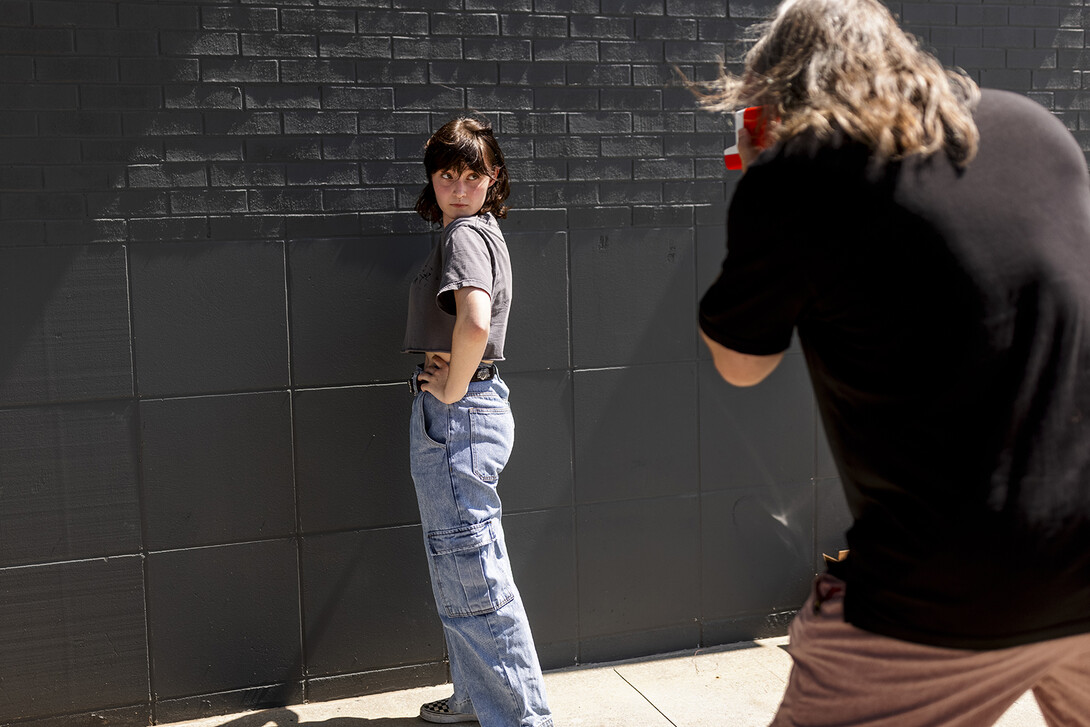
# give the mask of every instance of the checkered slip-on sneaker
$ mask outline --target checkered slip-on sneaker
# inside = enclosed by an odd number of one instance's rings
[[[422,705],[420,709],[420,718],[427,722],[445,724],[468,722],[478,722],[476,715],[472,713],[454,712],[449,708],[449,698]]]

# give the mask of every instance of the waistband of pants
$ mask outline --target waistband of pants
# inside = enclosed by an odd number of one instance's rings
[[[498,368],[495,363],[490,364],[481,364],[476,370],[471,378],[471,382],[477,382],[488,381],[498,377],[499,373]],[[417,376],[423,369],[423,365],[418,365],[413,373],[408,380],[408,384],[411,394],[414,396],[421,391]]]

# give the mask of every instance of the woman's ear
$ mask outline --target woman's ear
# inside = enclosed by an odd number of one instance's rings
[[[498,177],[501,167],[495,166],[491,169],[493,169],[493,173],[490,177],[489,188],[493,185],[498,181]]]

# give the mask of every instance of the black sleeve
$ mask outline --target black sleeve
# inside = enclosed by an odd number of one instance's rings
[[[737,187],[728,212],[728,253],[718,278],[700,301],[699,325],[709,338],[735,351],[756,355],[770,355],[782,352],[789,346],[793,329],[807,299],[807,286],[803,252],[808,233],[801,219],[806,214],[776,181],[780,176],[775,160],[750,168]]]

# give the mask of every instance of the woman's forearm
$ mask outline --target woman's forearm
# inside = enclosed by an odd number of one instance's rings
[[[480,364],[488,341],[490,318],[490,299],[486,293],[478,289],[467,289],[476,293],[465,296],[465,301],[459,300],[457,320],[454,327],[451,350],[450,369],[447,382],[447,396],[455,401],[463,397],[473,376]]]
[[[483,357],[489,339],[491,315],[491,298],[483,289],[469,287],[455,291],[455,298],[457,314],[452,337],[450,361],[437,356],[428,361],[423,372],[417,379],[422,382],[421,388],[445,403],[452,404],[465,396],[469,384]]]

